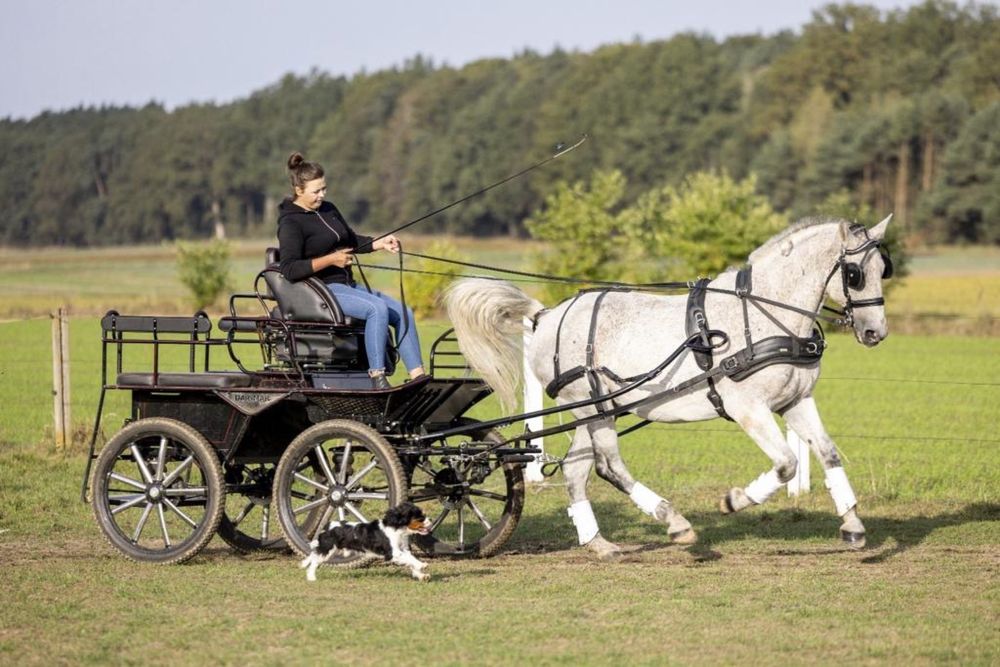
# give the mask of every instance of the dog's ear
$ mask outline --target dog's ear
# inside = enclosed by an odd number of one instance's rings
[[[403,505],[388,509],[383,518],[383,523],[387,526],[394,528],[401,528],[407,526],[409,522],[408,514],[405,510]]]

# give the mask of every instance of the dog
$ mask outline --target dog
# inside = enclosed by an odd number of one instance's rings
[[[357,552],[380,556],[385,560],[404,567],[409,567],[411,575],[418,581],[427,581],[431,576],[425,572],[426,564],[415,557],[410,551],[409,540],[411,534],[429,534],[430,523],[421,508],[411,502],[406,502],[388,510],[380,520],[363,523],[345,523],[334,521],[310,543],[311,553],[301,561],[300,568],[307,569],[307,581],[315,581],[317,568],[335,555],[350,556]]]

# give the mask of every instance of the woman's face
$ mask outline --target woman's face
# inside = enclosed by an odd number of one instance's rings
[[[309,210],[317,210],[323,202],[327,188],[325,178],[319,178],[313,180],[307,181],[303,187],[295,187],[296,196],[295,203]]]

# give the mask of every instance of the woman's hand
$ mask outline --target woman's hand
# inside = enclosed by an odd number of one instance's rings
[[[387,250],[393,253],[398,253],[400,249],[400,242],[394,235],[390,234],[373,242],[372,247],[375,250]]]
[[[326,266],[336,266],[342,268],[344,268],[354,263],[353,248],[341,248],[323,257]]]

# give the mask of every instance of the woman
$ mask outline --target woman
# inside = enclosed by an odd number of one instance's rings
[[[394,299],[378,291],[369,291],[356,285],[350,266],[354,260],[354,253],[367,253],[383,249],[398,254],[400,247],[398,239],[391,234],[375,240],[370,237],[356,234],[347,224],[340,212],[331,202],[325,201],[326,183],[322,166],[317,163],[306,161],[298,151],[289,157],[287,164],[294,193],[279,204],[278,235],[280,255],[280,272],[292,282],[314,275],[323,281],[339,303],[345,315],[365,320],[365,337],[370,375],[375,389],[386,389],[391,386],[385,376],[385,351],[390,323],[402,338],[398,343],[399,354],[411,377],[416,378],[424,374],[416,325],[412,311],[406,308],[407,327],[403,327],[404,306]]]

